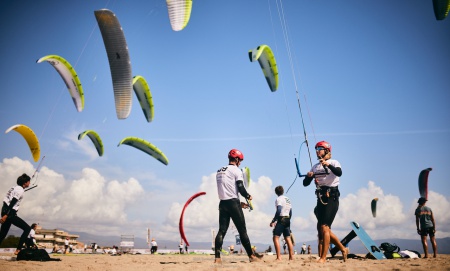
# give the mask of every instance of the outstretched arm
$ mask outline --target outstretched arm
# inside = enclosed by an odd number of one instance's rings
[[[238,180],[237,183],[238,190],[241,195],[245,198],[251,200],[251,195],[249,194],[248,193],[245,188],[242,180]]]
[[[339,177],[343,176],[342,175],[342,169],[339,167],[334,167],[334,166],[330,164],[329,166],[328,164],[328,167],[334,175],[338,176]]]

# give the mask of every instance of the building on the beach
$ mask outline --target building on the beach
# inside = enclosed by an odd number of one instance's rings
[[[69,243],[74,247],[81,247],[84,245],[77,241],[78,235],[70,234],[64,231],[56,229],[44,229],[38,225],[36,231],[35,237],[37,244],[46,248],[64,247],[65,238],[69,238]]]

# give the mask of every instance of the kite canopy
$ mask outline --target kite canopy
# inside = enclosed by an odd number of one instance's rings
[[[166,0],[171,26],[174,31],[180,31],[184,29],[187,25],[189,21],[191,13],[192,7],[192,0]]]
[[[5,133],[8,133],[13,130],[17,132],[22,135],[22,136],[26,141],[28,145],[34,160],[36,163],[40,158],[40,147],[38,139],[32,129],[31,129],[25,125],[21,124],[17,124],[12,126],[5,131]]]
[[[69,62],[62,57],[57,55],[47,55],[37,60],[37,63],[42,63],[40,62],[46,61],[53,66],[60,75],[66,85],[67,89],[68,89],[76,108],[79,113],[84,109],[84,95],[82,86],[78,76],[75,70]]]
[[[376,217],[376,213],[377,205],[378,198],[374,198],[371,202],[371,209],[373,217]]]
[[[421,197],[428,199],[428,179],[429,173],[432,169],[433,168],[428,168],[423,170],[419,173],[418,184],[420,196]]]
[[[100,157],[101,156],[102,156],[104,152],[104,149],[102,141],[100,137],[95,131],[91,130],[86,130],[78,135],[78,140],[79,140],[83,139],[86,135],[90,138],[94,145]]]
[[[450,8],[450,0],[433,0],[433,7],[436,20],[444,20],[447,16],[449,12]]]
[[[109,62],[113,86],[115,102],[116,112],[118,119],[126,119],[129,115],[131,111],[132,101],[132,72],[130,59],[127,45],[123,31],[118,19],[112,11],[105,9],[94,11],[102,35]]]
[[[150,155],[161,162],[162,163],[166,165],[168,165],[168,160],[164,153],[155,146],[152,144],[142,139],[135,137],[126,137],[119,142],[118,147],[122,144],[128,145],[138,149]]]
[[[138,75],[133,78],[133,88],[141,106],[143,112],[148,122],[152,122],[154,115],[154,109],[153,102],[151,94],[150,89],[144,77]]]
[[[184,218],[184,213],[187,206],[196,198],[202,195],[204,195],[207,193],[205,192],[198,192],[188,199],[183,208],[182,212],[180,216],[179,225],[179,230],[181,237],[184,241],[187,246],[189,246],[189,243],[185,235],[184,230],[183,220]]]
[[[249,57],[251,62],[258,60],[267,82],[272,92],[276,91],[278,87],[278,70],[275,58],[273,53],[270,47],[266,45],[261,45],[256,48],[249,50]]]

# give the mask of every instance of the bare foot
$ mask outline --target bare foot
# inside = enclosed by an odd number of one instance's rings
[[[21,250],[16,250],[14,253],[14,255],[18,255],[20,251]]]
[[[342,252],[341,250],[342,253],[343,261],[346,262],[348,254],[348,248],[345,248]]]
[[[275,262],[281,262],[283,260],[281,258],[277,258],[276,257]]]
[[[319,258],[317,261],[317,263],[326,263],[326,259]]]
[[[217,264],[222,264],[222,262],[221,258],[215,258],[215,259],[214,263]]]

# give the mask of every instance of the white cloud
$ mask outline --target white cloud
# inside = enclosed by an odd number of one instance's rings
[[[181,186],[158,186],[158,191],[144,191],[139,181],[132,177],[125,181],[107,179],[96,170],[91,168],[82,169],[79,177],[68,181],[65,176],[43,166],[38,175],[38,187],[25,193],[19,213],[22,218],[29,223],[37,222],[47,228],[62,228],[70,231],[85,232],[101,235],[140,234],[144,237],[146,228],[150,227],[153,233],[158,239],[176,241],[180,240],[178,228],[179,219],[183,206],[190,195],[186,196],[186,188]],[[388,238],[416,238],[414,210],[417,206],[416,199],[407,205],[406,211],[398,195],[385,195],[382,189],[370,180],[366,186],[340,199],[340,209],[333,225],[333,231],[342,239],[350,230],[349,221],[356,221],[361,224],[373,239]],[[191,242],[199,241],[208,242],[212,240],[211,231],[217,233],[219,200],[217,194],[215,173],[202,177],[198,190],[191,193],[203,191],[207,194],[196,198],[185,211],[184,226],[187,239]],[[251,242],[271,243],[272,229],[268,226],[275,212],[274,203],[275,197],[273,181],[269,177],[263,176],[253,180],[248,192],[254,197],[253,201],[255,209],[251,212],[244,210],[248,232]],[[0,184],[0,198],[11,187],[15,185],[17,177],[25,172],[32,176],[34,169],[32,163],[16,158],[4,159],[0,164],[0,173],[2,177]],[[438,231],[437,236],[441,238],[450,236],[450,215],[447,211],[450,207],[449,198],[430,190],[427,205],[431,207],[435,216]],[[294,213],[292,224],[297,240],[312,240],[316,235],[316,219],[312,209],[305,218]],[[377,218],[372,217],[370,202],[375,196],[379,198],[377,206]],[[234,242],[234,234],[238,233],[231,223],[225,242]],[[294,206],[294,210],[304,207],[297,201],[298,205]],[[151,178],[157,183],[164,183],[155,177]],[[300,196],[288,195],[294,199]]]
[[[376,186],[374,182],[370,181],[368,183],[368,187],[359,189],[356,194],[349,194],[345,197],[340,199],[340,208],[334,224],[335,227],[343,227],[347,228],[350,221],[356,221],[365,226],[366,229],[373,229],[378,226],[393,225],[402,225],[405,221],[405,216],[402,212],[403,206],[399,197],[392,195],[385,195],[380,187]],[[374,198],[378,198],[377,205],[377,216],[374,218],[371,211],[371,203]]]
[[[45,227],[59,227],[74,231],[80,231],[80,228],[90,233],[103,234],[107,233],[98,231],[98,226],[109,224],[111,228],[128,222],[126,206],[144,195],[144,191],[138,181],[132,178],[125,182],[120,182],[116,180],[108,181],[96,170],[88,168],[83,168],[80,179],[72,180],[65,180],[63,175],[57,173],[44,166],[37,176],[38,187],[26,192],[18,214],[29,223],[38,222]],[[0,174],[6,180],[0,183],[0,191],[6,191],[11,187],[15,186],[17,177],[24,172],[29,173],[34,171],[33,166],[27,161],[23,161],[18,158],[3,159],[0,169]]]
[[[340,198],[340,207],[336,218],[333,224],[333,230],[341,239],[351,230],[350,222],[355,221],[364,227],[373,239],[390,238],[405,238],[412,239],[416,238],[414,210],[417,205],[416,203],[413,210],[404,211],[403,204],[398,196],[389,194],[385,195],[382,189],[373,182],[369,181],[367,187],[361,188],[354,194],[350,194]],[[204,191],[208,194],[198,198],[190,204],[185,213],[184,227],[188,241],[204,240],[210,237],[210,232],[204,229],[214,229],[217,233],[218,223],[218,206],[219,202],[216,190],[215,173],[202,178],[200,191]],[[272,231],[269,225],[274,213],[273,201],[275,197],[271,179],[265,176],[258,178],[258,182],[253,182],[248,192],[254,196],[255,211],[249,212],[244,210],[249,237],[252,242],[270,242]],[[294,232],[296,232],[297,240],[310,240],[312,236],[316,236],[316,219],[312,209],[308,217],[294,216],[292,223]],[[445,225],[444,221],[448,221],[450,215],[443,211],[450,207],[450,201],[443,196],[434,192],[429,192],[430,201],[439,202],[440,208],[435,208],[435,216],[440,218],[436,221],[441,231],[440,237],[449,236],[449,225]],[[171,207],[166,222],[174,232],[170,234],[177,236],[178,221],[184,202],[174,202]],[[377,206],[377,215],[374,219],[371,210],[371,202],[376,196],[379,200]],[[235,230],[231,224],[225,242],[233,242]],[[167,235],[165,239],[171,237]]]

